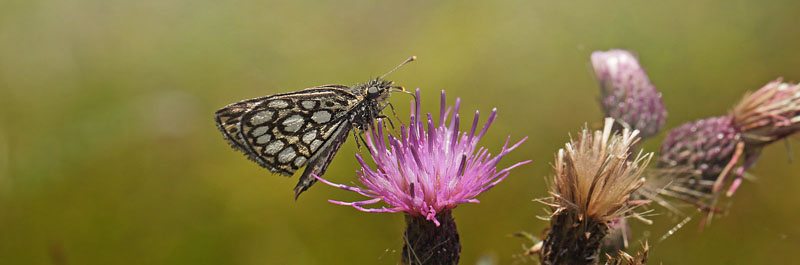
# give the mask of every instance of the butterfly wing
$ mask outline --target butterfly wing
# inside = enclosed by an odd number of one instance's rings
[[[353,127],[351,122],[347,121],[338,127],[329,140],[324,143],[319,152],[313,157],[304,171],[294,189],[296,200],[302,192],[303,192],[316,182],[316,178],[311,175],[322,176],[333,159],[338,150],[346,140],[349,132]]]
[[[258,98],[250,99],[231,104],[215,112],[215,119],[218,129],[222,132],[224,137],[234,149],[247,153],[247,149],[245,145],[244,139],[239,132],[239,124],[243,115],[248,111],[264,100],[269,97]],[[249,157],[252,161],[255,158]]]
[[[328,155],[332,143],[343,130],[346,135],[350,128],[349,111],[361,101],[360,97],[350,92],[346,86],[328,85],[293,92],[246,100],[229,105],[216,112],[215,116],[218,127],[234,149],[241,151],[251,160],[273,172],[289,176],[294,174],[296,170],[312,161],[316,161],[323,154]]]

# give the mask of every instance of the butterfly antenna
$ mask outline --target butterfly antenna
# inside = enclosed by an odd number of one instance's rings
[[[403,62],[388,72],[380,77],[379,79],[383,79],[386,76],[390,74],[404,65],[408,63],[416,60],[416,56],[411,56]]]
[[[416,97],[414,93],[405,89],[405,87],[401,86],[391,86],[391,88],[397,89],[392,92],[399,92],[410,95],[416,99]]]

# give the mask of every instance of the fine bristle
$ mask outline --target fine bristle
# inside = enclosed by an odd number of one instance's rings
[[[591,217],[603,221],[609,221],[626,213],[630,210],[626,203],[632,192],[641,186],[643,182],[641,175],[652,157],[652,153],[637,156],[629,162],[630,149],[638,140],[638,131],[631,132],[626,130],[621,134],[610,135],[614,119],[607,119],[605,130],[592,132],[585,128],[577,140],[573,140],[558,152],[555,167],[556,172],[551,190],[555,197],[555,202],[564,208],[574,208],[587,217]]]
[[[640,204],[630,203],[631,196],[644,182],[642,175],[653,153],[643,154],[639,153],[635,158],[630,159],[632,146],[639,141],[638,132],[625,129],[619,134],[613,132],[614,119],[607,117],[603,131],[590,132],[587,127],[574,139],[567,143],[564,149],[558,151],[554,167],[556,173],[550,185],[551,201],[545,202],[551,209],[550,230],[542,245],[541,256],[541,264],[595,264],[598,260],[602,241],[609,231],[609,227],[614,220],[633,215],[632,210]]]
[[[621,251],[618,252],[616,257],[612,257],[607,254],[608,261],[604,264],[609,265],[642,265],[646,264],[648,260],[649,250],[649,246],[646,241],[642,246],[642,250],[637,252],[635,256],[633,256],[625,252]]]
[[[782,139],[800,131],[800,84],[783,83],[781,79],[776,79],[755,92],[746,94],[740,102],[731,111],[735,127],[742,132],[743,139],[748,145],[748,149],[754,149]]]

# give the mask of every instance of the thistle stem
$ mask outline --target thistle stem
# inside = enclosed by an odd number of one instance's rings
[[[608,227],[605,223],[594,220],[580,217],[577,213],[568,210],[558,213],[551,217],[551,229],[544,241],[542,250],[541,263],[547,265],[565,265],[596,264],[598,261],[600,246],[603,239],[608,232]]]
[[[410,265],[453,265],[458,264],[461,248],[455,221],[452,216],[451,210],[446,210],[435,216],[440,223],[437,227],[434,222],[428,220],[423,216],[415,216],[407,215],[405,216],[407,226],[404,235],[404,245],[401,260],[401,264]]]

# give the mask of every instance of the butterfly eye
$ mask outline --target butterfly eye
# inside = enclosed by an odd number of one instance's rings
[[[369,95],[370,94],[374,94],[378,93],[378,88],[376,87],[369,87],[367,91]]]
[[[373,86],[374,87],[371,87],[367,88],[367,98],[371,98],[372,99],[376,98],[380,96],[380,93],[378,88]]]

